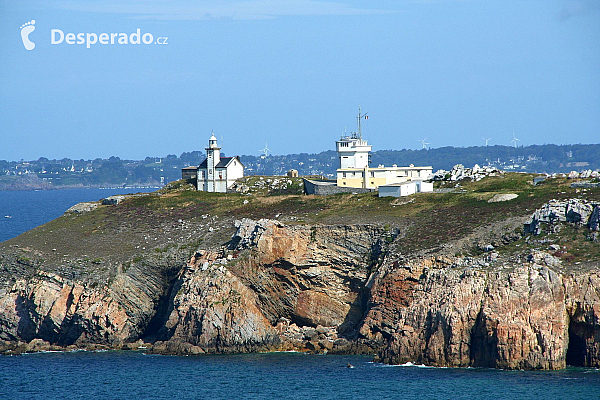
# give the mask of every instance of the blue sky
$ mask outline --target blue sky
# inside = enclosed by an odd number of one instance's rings
[[[193,1],[171,0],[103,1],[42,1],[0,0],[0,159],[75,158],[118,157],[136,159],[204,149],[213,129],[227,155],[259,154],[265,143],[276,154],[329,151],[344,129],[355,130],[358,105],[370,115],[362,131],[375,150],[421,147],[420,139],[426,138],[431,147],[484,145],[483,137],[492,139],[488,143],[509,145],[514,133],[523,145],[550,143],[598,143],[600,139],[600,2],[596,0],[490,1],[467,0],[327,1],[307,0]],[[156,38],[168,37],[167,44],[89,45],[51,44],[51,29],[59,29],[65,33],[134,33],[137,29]],[[21,41],[21,25],[35,19],[35,30],[28,35],[36,47],[28,52]]]

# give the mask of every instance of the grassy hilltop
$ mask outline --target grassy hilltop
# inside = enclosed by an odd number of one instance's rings
[[[276,177],[248,177],[244,182],[251,190],[246,194],[230,193],[224,194],[193,191],[179,180],[156,193],[129,197],[118,205],[101,205],[93,211],[79,214],[69,213],[0,245],[2,258],[12,258],[13,272],[30,273],[43,264],[45,269],[54,268],[71,277],[107,278],[116,267],[123,268],[142,263],[159,267],[189,257],[199,248],[217,248],[227,242],[234,231],[233,220],[244,218],[258,219],[262,218],[277,219],[286,224],[327,224],[342,225],[363,224],[376,225],[389,231],[389,243],[399,236],[401,240],[395,242],[395,250],[404,255],[422,251],[470,254],[481,252],[484,244],[494,240],[503,247],[498,251],[520,251],[527,247],[546,246],[550,241],[560,242],[564,249],[558,255],[571,262],[600,260],[599,246],[588,239],[588,230],[567,226],[559,232],[541,235],[532,241],[522,236],[522,218],[552,199],[579,198],[600,203],[600,189],[577,189],[569,187],[571,182],[565,178],[549,179],[536,186],[532,184],[533,175],[509,173],[499,177],[489,177],[477,182],[462,182],[452,193],[424,193],[402,198],[380,198],[375,194],[341,194],[329,196],[308,196],[300,194],[301,179]],[[517,199],[496,203],[487,203],[497,193],[518,193]],[[466,237],[463,244],[457,246],[455,241]],[[273,182],[284,182],[284,185],[273,186]],[[518,222],[509,219],[521,217]]]

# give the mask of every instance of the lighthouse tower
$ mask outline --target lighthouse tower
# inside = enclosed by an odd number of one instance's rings
[[[215,192],[216,167],[220,161],[220,152],[221,148],[217,144],[217,139],[212,132],[209,142],[209,146],[205,148],[207,156],[207,176],[206,183],[208,192]]]
[[[336,147],[338,158],[338,169],[353,169],[351,168],[361,169],[368,168],[370,159],[371,145],[368,145],[367,141],[362,139],[361,120],[368,118],[367,114],[362,114],[359,106],[359,112],[357,118],[357,124],[358,128],[357,132],[353,132],[351,136],[342,136],[336,143]]]

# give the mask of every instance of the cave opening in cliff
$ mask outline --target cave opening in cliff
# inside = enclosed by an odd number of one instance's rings
[[[164,339],[160,336],[164,333],[164,323],[170,312],[171,311],[173,290],[177,281],[177,277],[179,270],[178,268],[172,268],[164,272],[164,284],[163,293],[159,298],[155,306],[155,312],[141,336],[146,342],[153,342],[159,339]]]
[[[585,326],[584,324],[571,322],[568,329],[569,341],[566,357],[566,365],[575,366],[581,367],[586,366],[586,353]]]

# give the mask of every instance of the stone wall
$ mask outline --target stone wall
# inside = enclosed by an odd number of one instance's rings
[[[367,193],[377,191],[374,189],[357,188],[347,187],[340,187],[335,184],[335,182],[320,181],[316,181],[307,179],[303,179],[304,183],[304,190],[305,194],[312,195],[329,195],[341,193]]]

